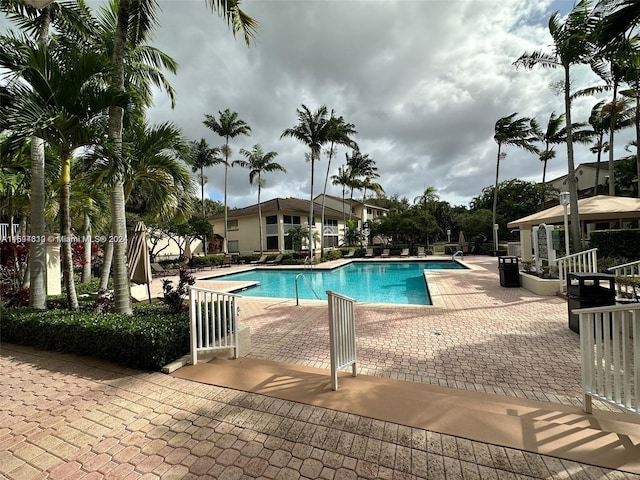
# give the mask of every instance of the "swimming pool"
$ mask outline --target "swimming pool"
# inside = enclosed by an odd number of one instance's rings
[[[432,305],[423,271],[427,269],[466,269],[464,265],[454,261],[386,262],[354,262],[332,270],[272,269],[260,269],[246,272],[214,277],[216,281],[251,281],[258,282],[257,286],[237,292],[244,296],[286,298],[295,299],[295,277],[301,273],[305,276],[298,279],[298,294],[300,299],[317,299],[314,292],[323,300],[327,299],[325,291],[330,290],[353,298],[360,302],[403,304]]]

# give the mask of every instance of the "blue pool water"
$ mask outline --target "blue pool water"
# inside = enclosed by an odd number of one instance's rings
[[[431,301],[423,272],[426,269],[465,269],[463,265],[453,261],[421,261],[419,262],[355,262],[333,270],[308,270],[262,269],[216,277],[216,281],[222,280],[237,281],[257,281],[260,285],[237,292],[244,296],[284,298],[295,299],[295,279],[298,274],[304,273],[304,278],[298,278],[299,299],[317,299],[310,287],[312,288],[322,300],[326,300],[326,291],[330,290],[353,298],[360,302],[430,305]]]

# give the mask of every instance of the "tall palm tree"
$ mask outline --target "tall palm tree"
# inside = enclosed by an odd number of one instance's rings
[[[546,176],[547,162],[555,157],[556,153],[554,149],[555,145],[566,142],[566,130],[563,125],[564,125],[565,114],[558,115],[557,117],[555,112],[552,112],[549,117],[546,128],[542,133],[540,139],[544,144],[544,150],[540,151],[538,155],[540,160],[543,164],[541,203],[543,205],[546,197]]]
[[[597,28],[598,43],[605,46],[613,44],[627,37],[640,22],[640,3],[636,0],[602,0],[597,4],[605,10],[606,15],[598,25]]]
[[[228,246],[227,221],[228,214],[227,193],[229,158],[231,151],[229,145],[229,139],[234,138],[240,135],[250,135],[251,129],[249,125],[238,117],[238,113],[227,109],[223,112],[219,111],[219,120],[211,115],[205,115],[204,125],[225,139],[225,143],[223,148],[225,169],[224,186],[224,253],[228,253]]]
[[[550,18],[548,26],[553,42],[553,49],[551,53],[540,51],[526,52],[514,62],[514,65],[529,68],[539,65],[545,68],[562,68],[564,75],[564,96],[568,173],[568,187],[570,195],[571,232],[574,253],[581,250],[581,241],[579,217],[577,184],[574,173],[575,172],[571,107],[571,65],[587,63],[591,60],[593,53],[593,47],[591,41],[592,24],[590,22],[590,0],[581,0],[570,12],[562,24],[560,12],[555,12]]]
[[[111,86],[120,90],[125,91],[125,52],[128,39],[140,31],[150,31],[157,23],[156,11],[158,6],[156,0],[119,0],[116,27],[114,34],[113,45]],[[234,36],[241,31],[248,46],[257,28],[257,22],[240,10],[240,0],[229,1],[223,0],[206,0],[207,5],[221,16],[232,29]],[[126,254],[126,241],[123,246],[119,243],[114,246],[114,269],[113,273],[114,283],[115,310],[120,313],[132,313]],[[123,182],[120,180],[113,186],[111,203],[113,224],[112,232],[115,237],[126,239],[125,203]],[[117,167],[118,152],[122,144],[123,110],[115,107],[109,111],[109,125],[108,136],[114,144],[116,154],[111,157],[113,166]],[[130,23],[134,28],[130,32]]]
[[[61,247],[63,276],[69,308],[78,309],[73,275],[70,210],[71,164],[73,152],[79,148],[95,145],[96,141],[102,138],[106,109],[113,105],[126,105],[128,98],[125,94],[106,88],[104,81],[109,65],[104,56],[90,48],[82,48],[61,38],[45,47],[35,45],[27,38],[5,38],[0,53],[0,65],[14,72],[23,81],[11,83],[2,89],[3,127],[10,128],[21,135],[40,137],[59,151],[61,161],[60,184],[59,190]]]
[[[502,150],[503,146],[512,145],[532,153],[538,153],[535,143],[538,139],[540,135],[538,127],[534,119],[526,117],[516,118],[517,112],[505,117],[501,118],[495,123],[494,139],[498,146],[496,166],[496,174],[494,190],[492,221],[492,225],[496,224],[497,199],[499,176],[499,167],[500,161],[504,156]],[[494,250],[498,251],[498,243],[497,232],[494,227]]]
[[[297,108],[298,123],[295,127],[286,129],[282,133],[280,138],[287,137],[292,137],[310,148],[311,177],[310,184],[310,204],[309,227],[309,251],[310,259],[314,258],[314,209],[313,193],[314,177],[314,165],[316,160],[319,160],[322,147],[331,141],[333,134],[333,123],[326,106],[321,106],[313,113],[307,106],[303,104],[301,108]]]
[[[260,252],[263,253],[264,249],[262,227],[261,194],[261,189],[265,183],[263,176],[264,173],[279,171],[286,173],[286,169],[274,160],[278,152],[271,152],[265,153],[261,145],[256,144],[251,151],[240,149],[240,153],[245,156],[248,160],[236,160],[232,164],[249,169],[249,180],[252,185],[255,184],[258,186],[258,208],[259,224]]]
[[[332,129],[330,145],[328,151],[328,160],[323,192],[321,216],[321,221],[322,229],[324,229],[326,197],[326,193],[332,159],[336,151],[335,145],[345,145],[351,148],[357,148],[357,143],[351,139],[351,136],[357,134],[357,132],[354,125],[346,122],[342,116],[338,117],[334,116],[334,113],[332,109],[331,115]],[[324,252],[324,232],[320,238],[321,251]]]
[[[204,175],[204,168],[218,164],[224,161],[223,159],[217,156],[220,152],[220,147],[210,147],[203,137],[199,142],[191,141],[192,151],[190,162],[193,172],[200,172],[199,179],[201,186],[201,201],[202,215],[205,215],[204,194],[204,186],[206,182],[206,178]]]
[[[5,0],[0,5],[0,11],[6,13],[9,19],[15,23],[24,31],[36,38],[38,43],[43,46],[47,44],[49,36],[49,28],[52,23],[57,30],[68,36],[86,40],[93,24],[84,4],[62,4],[54,3],[39,10],[28,6],[17,0]],[[30,234],[36,238],[44,238],[46,232],[45,207],[46,196],[45,187],[45,155],[44,140],[34,136],[31,140],[31,166]],[[34,242],[30,245],[29,260],[29,269],[30,285],[29,304],[30,308],[46,309],[46,245],[42,242]]]
[[[350,169],[346,164],[338,168],[338,173],[331,177],[332,181],[332,185],[337,186],[341,186],[342,190],[342,202],[343,224],[346,225],[345,199],[345,195],[346,189],[350,185],[352,176]]]
[[[422,208],[426,208],[430,204],[439,200],[439,195],[437,194],[437,190],[434,186],[430,186],[425,188],[424,192],[421,195],[414,198],[414,204],[420,205]]]

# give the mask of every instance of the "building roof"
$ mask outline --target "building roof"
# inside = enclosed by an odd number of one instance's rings
[[[581,221],[616,221],[620,219],[640,219],[640,198],[598,195],[600,196],[589,197],[578,200],[578,205],[579,217]],[[564,208],[561,204],[508,223],[506,227],[511,228],[529,229],[533,226],[541,224],[562,224],[564,220]],[[567,210],[570,215],[570,205]]]
[[[291,197],[289,198],[276,198],[260,203],[262,215],[280,212],[307,215],[310,209],[310,201]],[[249,216],[258,215],[258,203],[247,207],[227,210],[227,216],[229,219]],[[325,206],[325,217],[332,218],[342,218],[344,212]],[[320,213],[323,205],[314,200],[314,217],[316,212]],[[210,217],[213,219],[220,219],[224,217],[224,213],[220,213]],[[352,218],[348,213],[346,218]]]
[[[375,208],[379,210],[388,211],[388,209],[380,206],[368,203],[365,203],[359,200],[346,198],[344,200],[344,204],[357,205],[362,205]],[[343,198],[332,195],[326,194],[326,198],[333,199],[337,201],[342,202]],[[322,193],[314,199],[314,203],[318,201],[318,199],[322,197]]]
[[[609,167],[609,160],[603,160],[599,162],[600,164],[600,172],[603,173],[602,179],[604,180]],[[581,168],[585,167],[590,168],[595,170],[597,168],[598,162],[586,162],[578,165],[575,169],[576,172]],[[550,184],[564,179],[569,175],[565,174],[550,180],[545,182]],[[614,160],[614,166],[618,165],[619,163],[625,160]]]

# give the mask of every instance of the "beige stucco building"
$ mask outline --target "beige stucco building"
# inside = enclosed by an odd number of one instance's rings
[[[293,247],[291,240],[286,234],[293,228],[299,226],[309,226],[310,201],[294,198],[276,198],[261,203],[263,244],[266,251],[291,251]],[[361,229],[365,222],[384,214],[387,210],[377,207],[364,205],[360,202],[346,200],[343,207],[342,200],[336,197],[326,196],[324,212],[324,225],[322,225],[322,196],[318,196],[314,201],[314,231],[323,233],[323,247],[332,248],[343,244],[343,237],[345,229],[345,220],[356,220]],[[258,203],[247,207],[228,210],[227,238],[227,248],[230,253],[252,253],[260,250]],[[216,234],[223,235],[224,229],[224,214],[220,213],[210,219]],[[307,242],[303,242],[303,248],[308,249]]]

